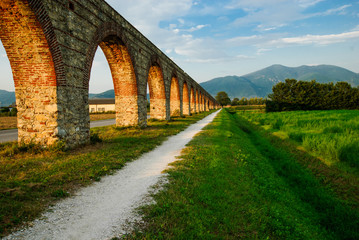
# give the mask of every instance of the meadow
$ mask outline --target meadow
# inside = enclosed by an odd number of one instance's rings
[[[307,151],[319,158],[326,164],[330,166],[334,164],[339,165],[348,165],[355,168],[359,168],[359,110],[330,110],[328,111],[300,111],[286,112],[266,113],[268,114],[242,112],[241,116],[251,122],[262,127],[262,128],[283,139],[290,139],[296,142]]]
[[[315,157],[300,149],[288,139],[284,141],[270,132],[246,120],[243,116],[249,113],[231,108],[222,110],[212,123],[200,134],[191,141],[181,157],[167,172],[169,181],[152,195],[154,203],[142,207],[138,210],[143,216],[143,222],[139,222],[134,232],[119,238],[132,239],[359,239],[358,174],[345,173],[333,166],[329,167]]]

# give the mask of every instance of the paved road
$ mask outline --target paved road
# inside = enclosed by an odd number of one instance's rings
[[[8,130],[0,130],[0,143],[12,141],[16,141],[18,137],[18,130],[16,129],[12,129]],[[108,119],[106,120],[102,120],[90,122],[90,126],[91,128],[96,127],[100,127],[104,126],[111,125],[115,124],[115,119]]]

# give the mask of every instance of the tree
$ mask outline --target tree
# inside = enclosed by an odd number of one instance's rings
[[[234,98],[231,103],[232,106],[236,106],[239,105],[239,101],[241,101],[237,98]]]
[[[303,81],[297,81],[294,79],[286,79],[285,82],[281,82],[273,87],[273,93],[267,96],[271,99],[266,102],[266,111],[275,111],[298,110],[316,110],[339,109],[359,109],[359,93],[358,88],[353,88],[348,82],[338,82],[334,85],[333,83],[321,84],[313,80],[309,82]]]
[[[222,105],[220,106],[225,106],[230,104],[231,102],[230,98],[229,98],[227,93],[223,91],[219,92],[218,92],[215,98],[216,98],[216,99],[219,103],[220,104]]]

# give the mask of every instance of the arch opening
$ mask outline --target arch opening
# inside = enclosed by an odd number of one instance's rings
[[[174,75],[173,75],[171,79],[171,83],[170,100],[170,112],[171,116],[180,116],[181,114],[181,107],[180,94],[178,78]]]
[[[59,112],[57,94],[57,81],[52,54],[43,29],[36,16],[27,1],[13,0],[3,0],[0,4],[0,37],[10,63],[15,88],[16,102],[18,113],[17,125],[18,127],[18,141],[26,143],[34,142],[46,145],[50,145],[56,142],[59,138],[58,117]]]
[[[150,102],[150,111],[149,113],[151,118],[161,120],[165,120],[167,116],[166,113],[166,102],[165,89],[163,75],[161,67],[157,63],[153,63],[150,68],[149,70],[148,79],[148,83]]]
[[[130,126],[138,124],[138,104],[137,83],[133,65],[129,52],[127,48],[120,38],[114,35],[110,35],[103,39],[99,44],[99,46],[105,56],[110,69],[114,88],[115,107],[114,109],[116,113],[116,126]],[[93,109],[89,109],[90,112]]]

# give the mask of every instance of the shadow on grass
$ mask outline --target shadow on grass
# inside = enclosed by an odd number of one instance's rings
[[[302,152],[300,155],[292,154],[287,152],[288,146],[284,147],[278,142],[283,140],[276,139],[275,144],[280,147],[274,147],[269,140],[260,135],[255,131],[249,131],[245,130],[254,145],[263,156],[267,158],[278,176],[280,176],[288,185],[292,192],[300,199],[311,206],[319,217],[318,221],[324,228],[333,233],[336,239],[359,239],[359,233],[358,229],[359,223],[359,218],[358,209],[354,211],[342,200],[332,194],[331,187],[335,184],[326,182],[334,179],[333,177],[341,178],[341,174],[333,168],[328,167],[309,155]],[[336,185],[340,189],[339,192],[344,195],[351,195],[357,199],[358,190],[358,186],[347,186],[351,179],[339,179]],[[251,129],[256,127],[237,115],[232,115],[240,129]],[[314,172],[315,179],[310,171],[301,167],[298,162],[297,157],[303,157],[299,162]],[[358,202],[356,202],[354,207],[358,208]],[[340,183],[345,185],[340,188]],[[316,164],[315,168],[310,164]],[[352,198],[349,203],[353,204]]]

